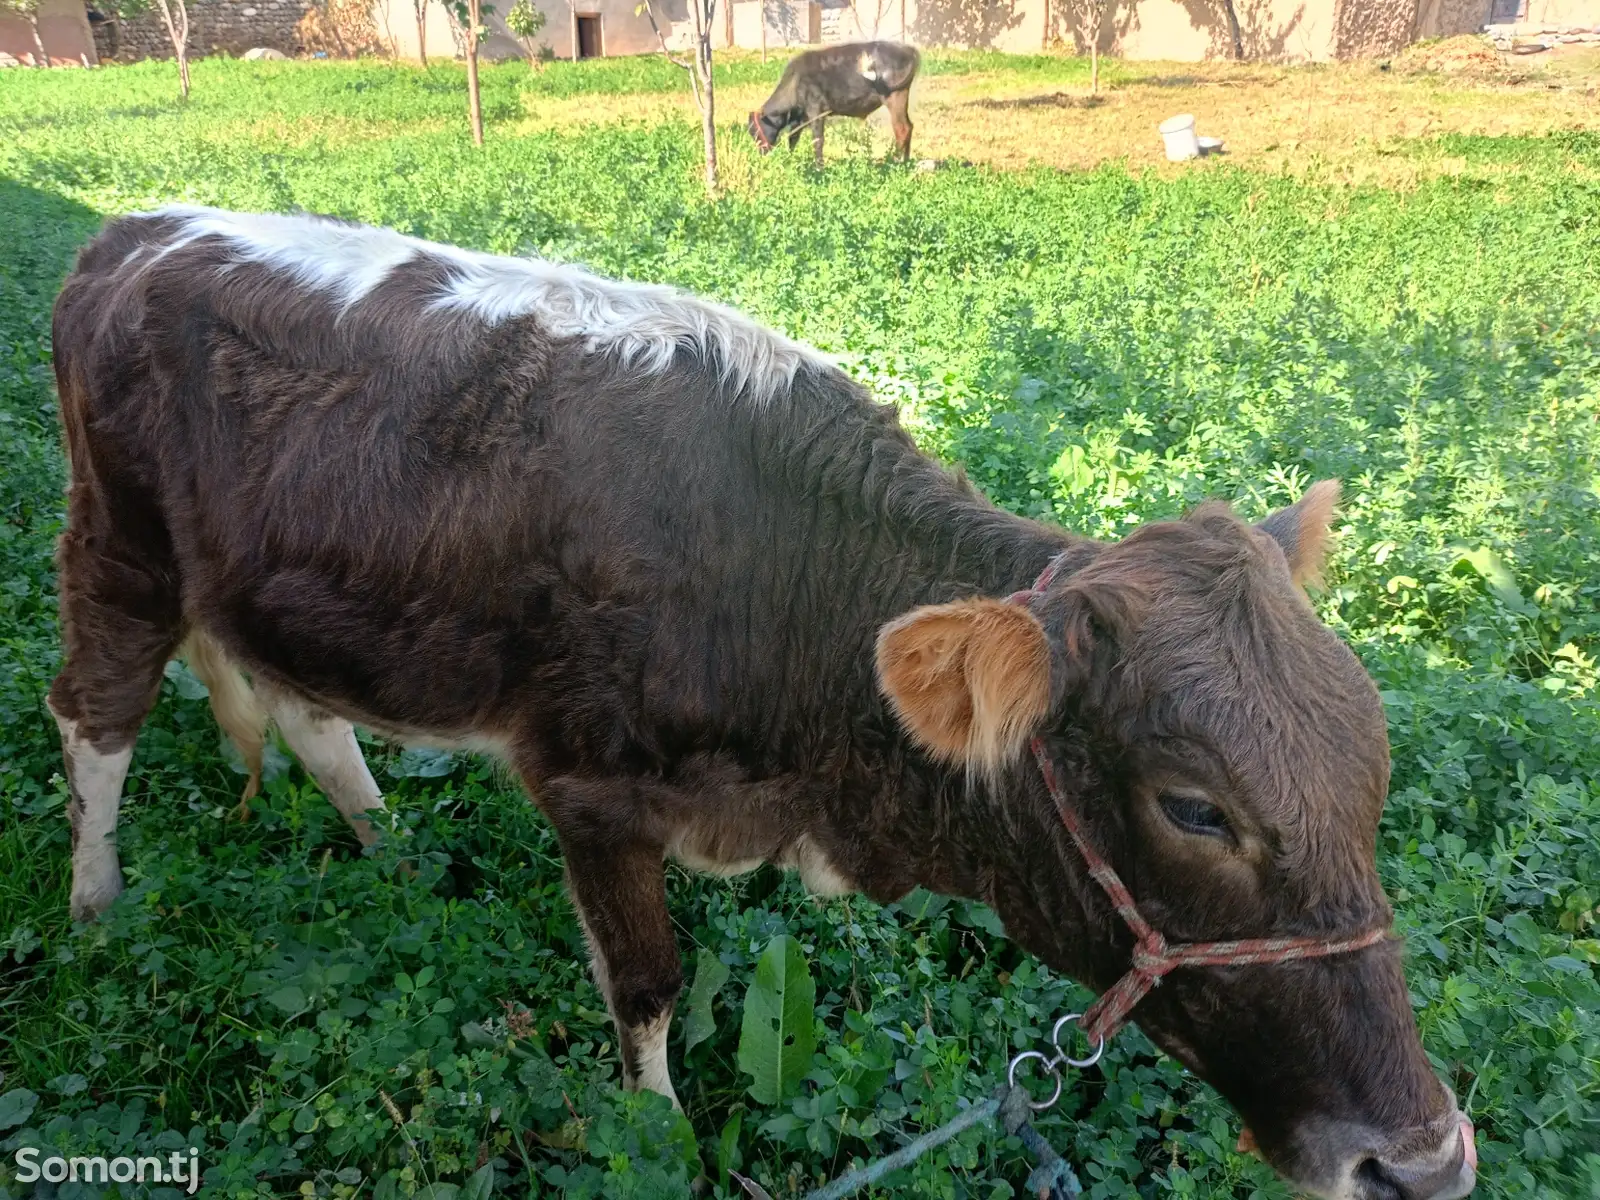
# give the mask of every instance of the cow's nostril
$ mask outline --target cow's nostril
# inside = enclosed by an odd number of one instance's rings
[[[1355,1176],[1362,1186],[1360,1194],[1363,1200],[1412,1200],[1411,1194],[1403,1186],[1378,1159],[1370,1157],[1363,1160],[1356,1169]]]
[[[1367,1157],[1359,1163],[1354,1173],[1361,1200],[1459,1200],[1470,1192],[1475,1181],[1475,1172],[1466,1163],[1466,1144],[1464,1136],[1458,1136],[1452,1154],[1430,1156],[1420,1161],[1402,1162],[1386,1162],[1376,1157]]]

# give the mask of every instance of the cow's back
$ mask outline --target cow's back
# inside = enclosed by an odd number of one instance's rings
[[[341,711],[394,730],[480,732],[533,721],[535,740],[577,761],[618,754],[668,759],[774,713],[732,712],[765,687],[755,631],[796,606],[784,591],[800,526],[840,540],[849,511],[806,512],[830,469],[845,492],[858,488],[882,433],[910,445],[851,383],[803,349],[728,312],[664,289],[614,283],[560,268],[426,247],[391,234],[314,220],[181,212],[114,222],[86,251],[57,308],[60,369],[84,384],[62,389],[64,412],[78,405],[94,453],[73,470],[108,462],[155,498],[170,534],[187,618],[217,635],[236,658]],[[819,674],[867,660],[847,636],[812,659]],[[228,230],[250,220],[266,222],[247,237]]]

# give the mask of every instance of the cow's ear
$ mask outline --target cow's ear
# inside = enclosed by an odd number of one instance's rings
[[[1272,514],[1259,523],[1257,529],[1271,536],[1283,551],[1294,583],[1302,585],[1319,580],[1326,555],[1328,533],[1340,493],[1339,482],[1325,479],[1311,486],[1296,503]]]
[[[918,608],[882,628],[877,641],[878,678],[902,725],[918,743],[937,758],[993,773],[1014,759],[1049,709],[1051,650],[1044,631],[1031,612],[1015,604],[984,598]]]

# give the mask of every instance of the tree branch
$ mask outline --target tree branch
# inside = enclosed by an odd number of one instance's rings
[[[689,72],[693,77],[693,64],[675,57],[668,48],[663,34],[654,16],[651,0],[645,0],[641,6],[647,17],[665,58],[671,63]],[[696,98],[698,103],[698,92]]]

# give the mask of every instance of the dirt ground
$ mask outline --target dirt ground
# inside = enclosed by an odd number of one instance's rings
[[[1084,169],[1110,159],[1169,172],[1193,167],[1166,163],[1157,124],[1176,113],[1194,113],[1199,135],[1224,138],[1226,160],[1263,169],[1403,185],[1410,178],[1459,171],[1459,158],[1401,148],[1406,141],[1448,133],[1495,135],[1600,129],[1600,50],[1531,56],[1498,55],[1484,38],[1464,38],[1414,47],[1393,61],[1291,67],[1244,63],[1104,63],[1100,95],[1090,96],[1086,83],[1041,83],[1038,76],[1004,71],[924,77],[913,90],[914,154],[918,159],[957,159],[1016,169],[1033,163]],[[526,127],[696,117],[688,95],[659,94],[542,103],[527,116]],[[717,93],[721,113],[745,113],[766,98],[760,88],[727,88]],[[830,153],[861,153],[861,135],[830,121]],[[872,153],[885,156],[892,145],[882,113],[869,122]]]

